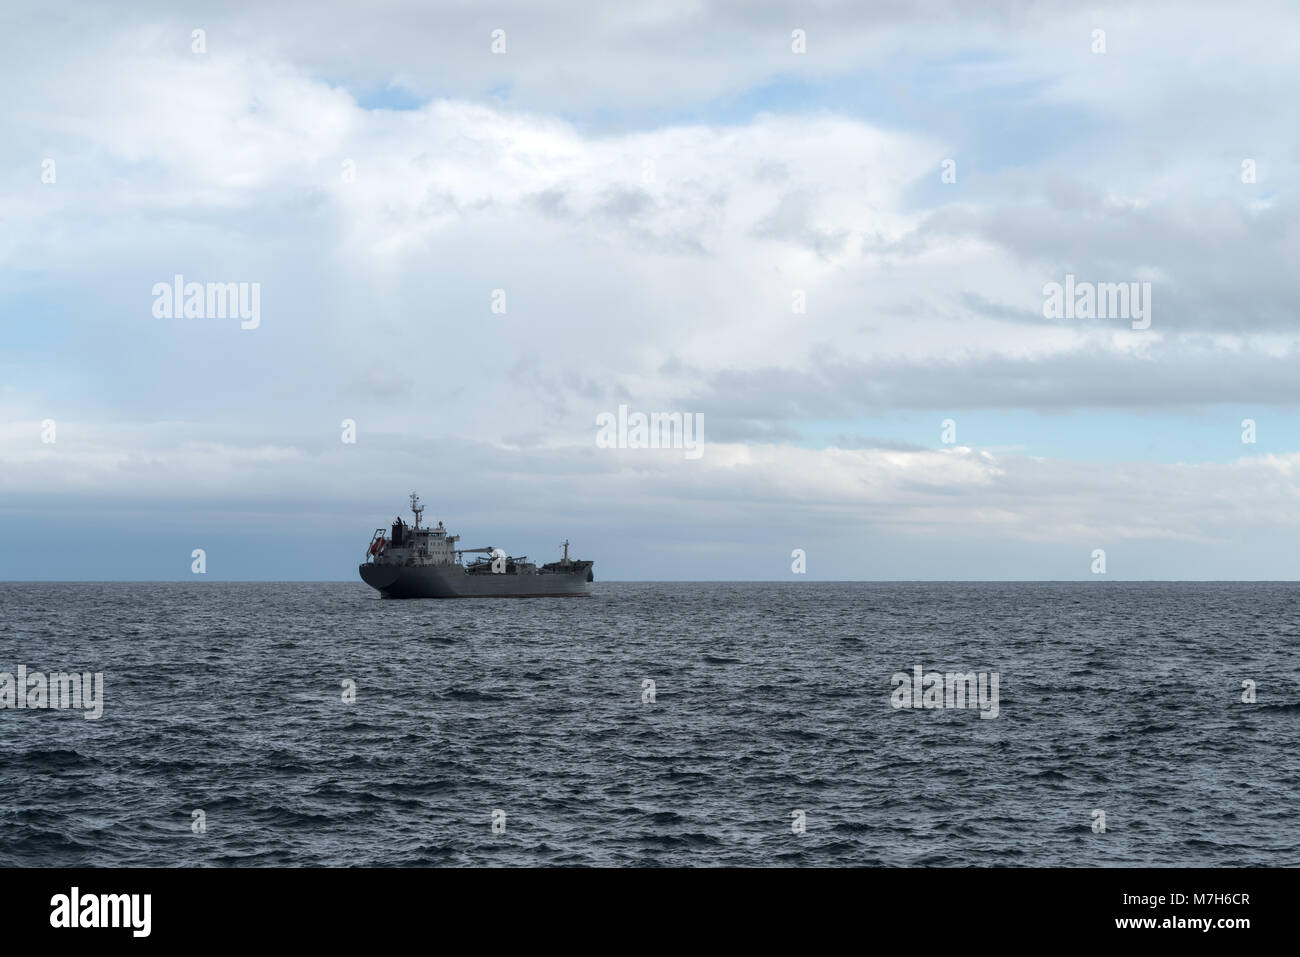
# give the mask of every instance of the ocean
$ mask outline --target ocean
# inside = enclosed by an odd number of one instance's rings
[[[73,707],[0,709],[0,866],[1018,866],[1296,866],[1300,861],[1295,815],[1300,778],[1300,668],[1296,658],[1298,585],[1258,583],[596,583],[591,599],[384,601],[362,583],[0,583],[0,673],[37,672],[102,673],[101,716]],[[979,676],[987,696],[937,698],[952,707],[925,707],[921,690],[905,690],[919,672]]]

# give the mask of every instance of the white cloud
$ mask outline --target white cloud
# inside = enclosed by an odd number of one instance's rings
[[[1212,402],[1294,408],[1296,202],[1289,185],[1300,159],[1285,138],[1295,69],[1284,49],[1298,22],[1285,6],[1207,33],[1220,15],[1201,4],[1079,11],[1067,4],[1008,3],[983,13],[958,4],[786,7],[674,2],[640,12],[612,6],[470,8],[231,6],[192,24],[169,6],[139,5],[120,23],[88,5],[7,32],[4,72],[24,91],[1,105],[0,274],[6,281],[7,354],[0,364],[0,490],[19,503],[68,490],[126,497],[267,499],[296,486],[339,501],[387,476],[356,452],[372,441],[407,476],[417,477],[440,442],[467,456],[437,472],[508,472],[520,495],[560,508],[575,481],[598,503],[747,502],[817,520],[833,508],[861,525],[1048,542],[1095,537],[1214,541],[1292,510],[1289,455],[1222,464],[1101,466],[962,451],[850,451],[777,444],[810,421],[900,409],[1185,409]],[[704,411],[718,439],[694,471],[671,458],[593,457],[593,417],[622,401],[647,410]],[[1046,323],[1040,289],[1070,271],[1092,281],[1154,280],[1153,328],[1142,336],[1106,322]],[[178,272],[193,280],[261,283],[262,327],[152,318],[150,288]],[[364,109],[357,101],[395,83],[429,101],[415,110]],[[35,445],[32,421],[60,419],[58,448]],[[363,445],[337,448],[337,422],[358,420]],[[1241,155],[1259,158],[1262,181],[1248,188],[1237,177]],[[795,25],[809,30],[809,54],[794,58],[787,41]],[[940,162],[959,156],[959,184],[939,184]],[[1092,25],[1107,29],[1108,53],[1087,52]],[[493,58],[487,36],[506,28],[510,53]],[[189,29],[207,29],[209,53],[190,53]],[[57,184],[38,181],[43,157],[57,160]],[[1006,121],[1008,142],[972,126]],[[494,289],[506,290],[508,313],[489,311]],[[1224,499],[1223,484],[1250,490],[1246,500]],[[807,295],[807,313],[791,311],[794,290]],[[1044,128],[1015,129],[1017,110]]]

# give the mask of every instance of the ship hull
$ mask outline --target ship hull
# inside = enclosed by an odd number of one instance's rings
[[[497,574],[467,574],[461,565],[423,566],[403,566],[368,563],[359,566],[360,578],[387,598],[467,598],[586,597],[590,595],[591,584],[586,568],[579,572],[523,575]]]

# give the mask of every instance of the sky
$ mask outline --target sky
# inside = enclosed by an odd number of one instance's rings
[[[550,562],[565,538],[602,580],[1251,580],[1300,578],[1299,268],[1300,9],[1291,3],[819,2],[175,4],[59,3],[0,15],[0,394],[0,580],[194,580],[193,550],[203,549],[206,580],[354,580],[372,531],[404,511],[411,491],[468,546],[486,544]],[[607,448],[596,422],[619,408],[702,420],[701,448]],[[168,315],[157,290],[180,277],[199,284],[237,283],[258,294],[257,318]],[[1048,316],[1049,289],[1068,281],[1141,291],[1149,316]]]

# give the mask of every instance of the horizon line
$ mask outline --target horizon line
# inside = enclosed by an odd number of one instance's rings
[[[1300,583],[1300,579],[1231,579],[1193,578],[1177,579],[1167,578],[1135,579],[1098,576],[1099,578],[1057,579],[825,579],[606,579],[595,584],[884,584],[1074,584],[1092,581],[1132,584],[1276,584]],[[216,584],[352,584],[369,587],[360,579],[206,579],[196,576],[192,579],[1,579],[0,585],[23,584],[197,584],[201,583]]]

